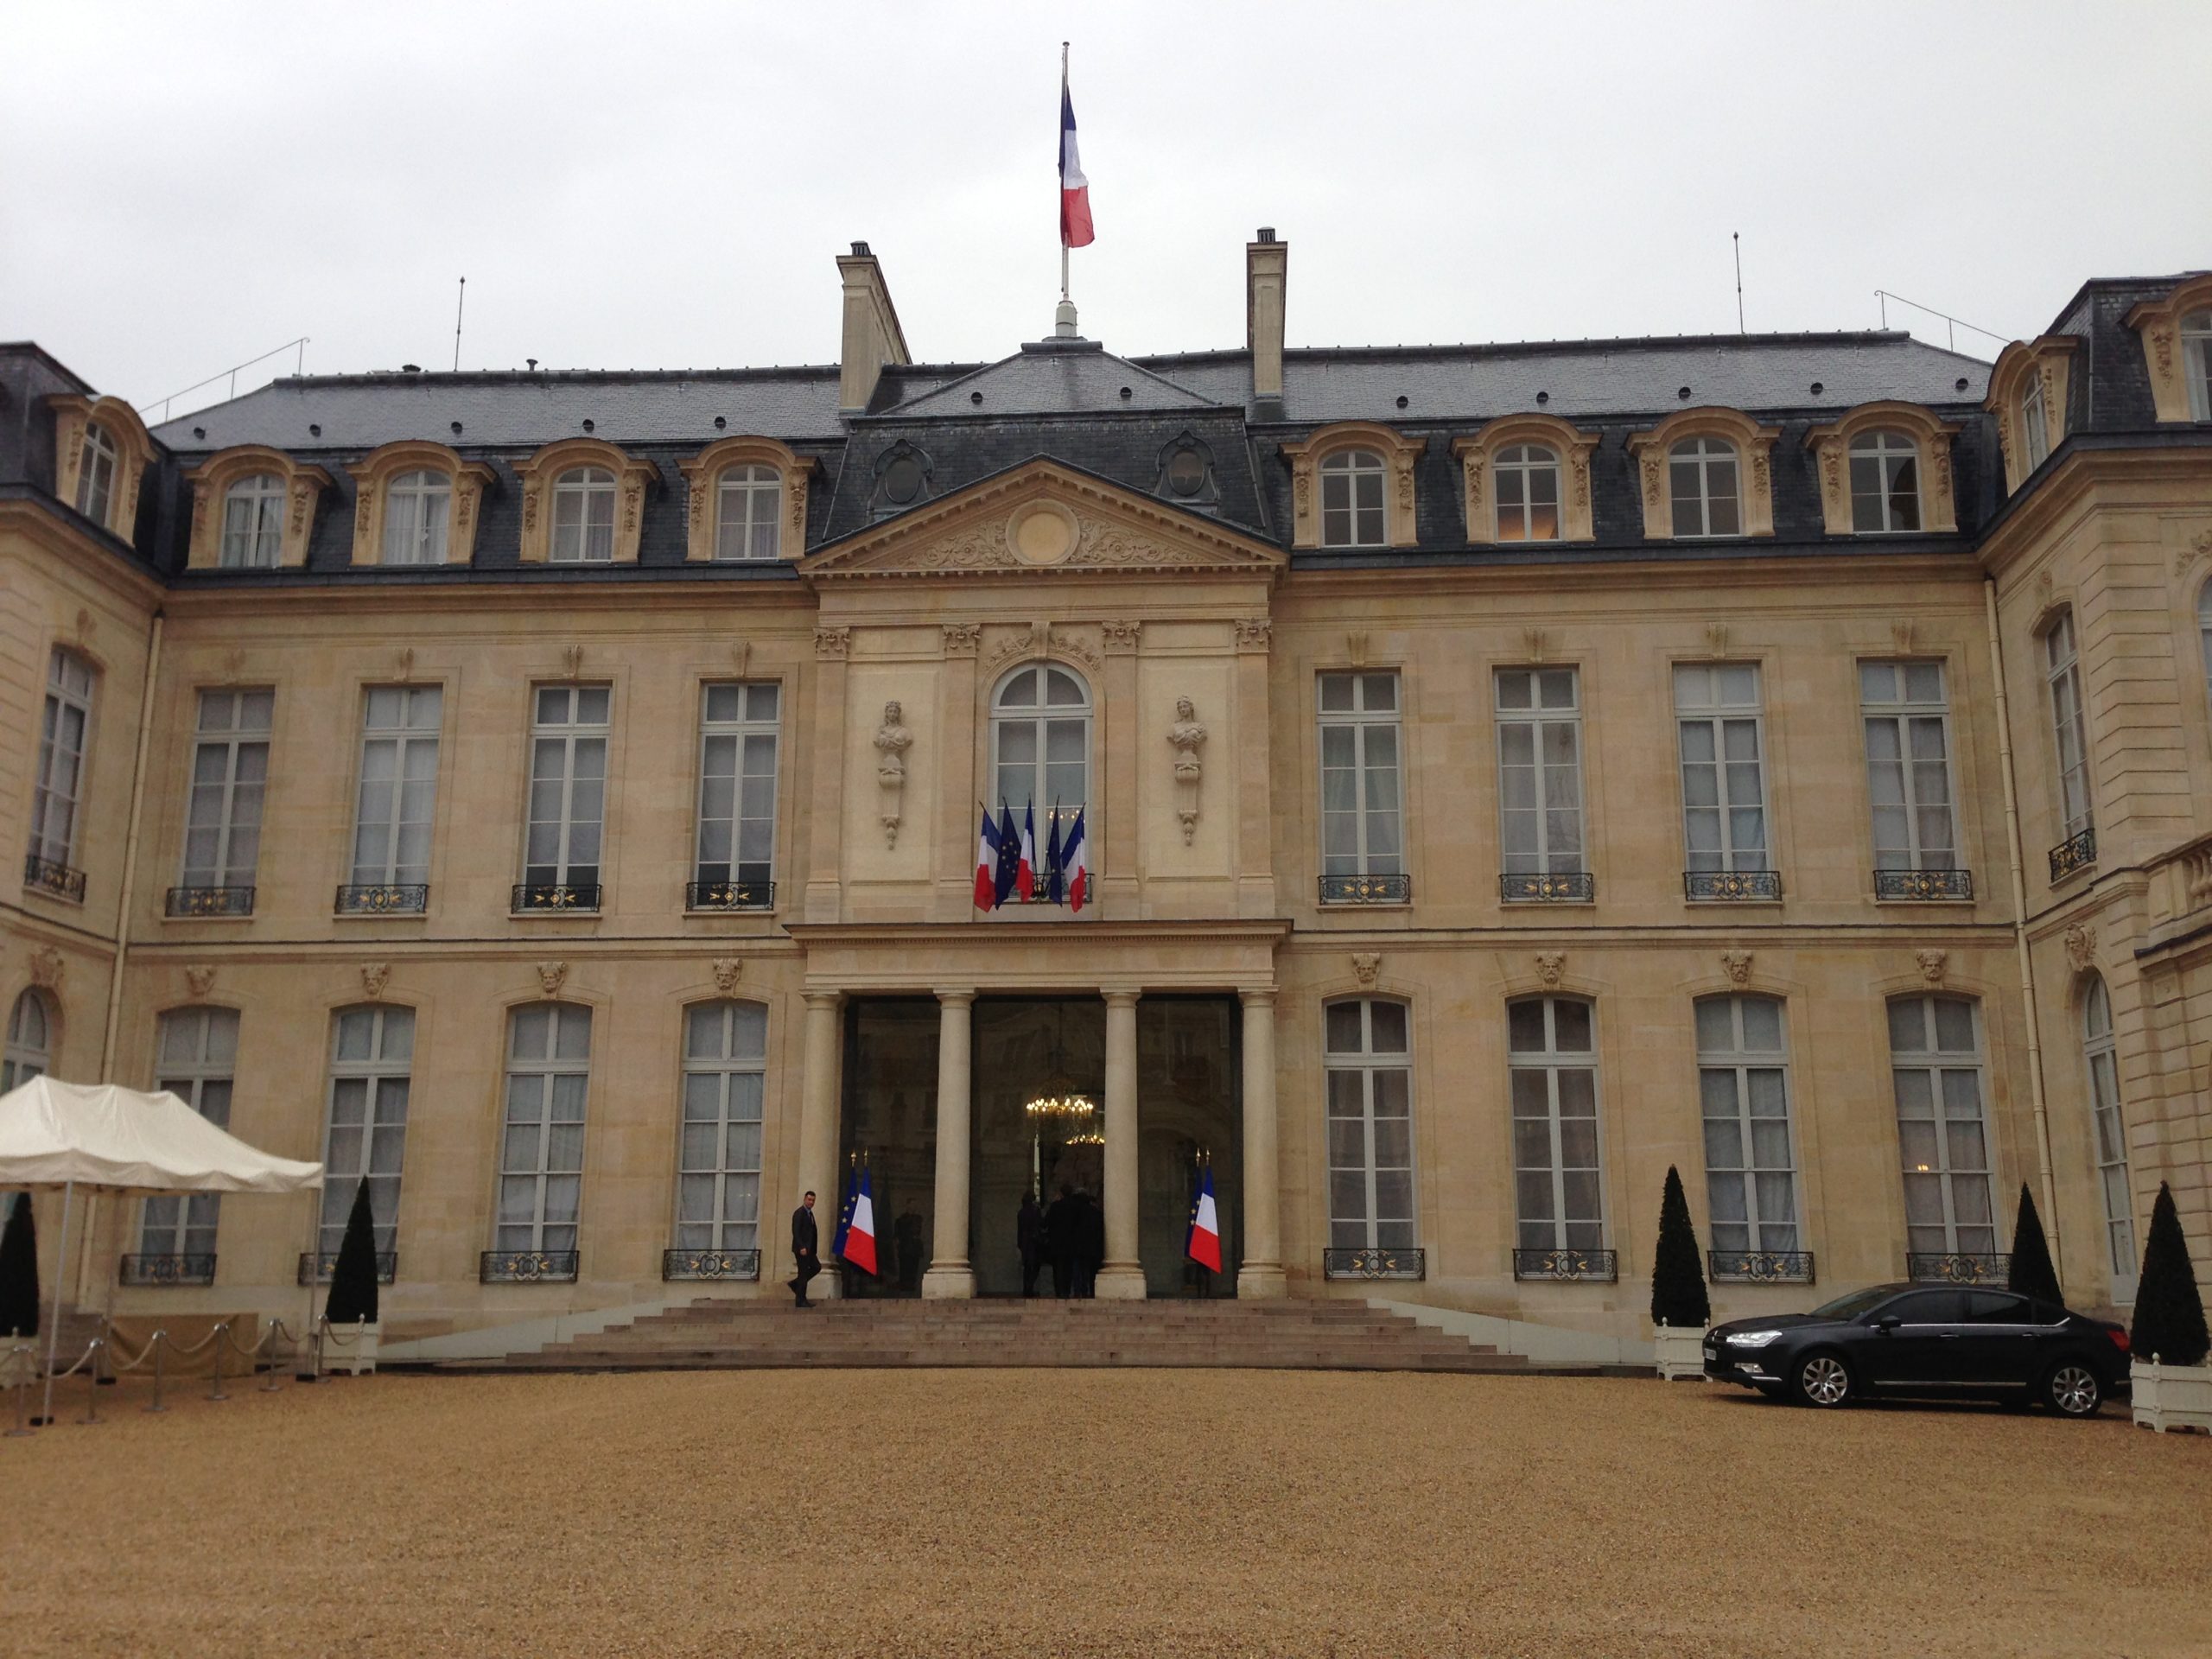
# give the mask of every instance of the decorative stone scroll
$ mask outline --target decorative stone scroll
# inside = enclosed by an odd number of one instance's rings
[[[913,734],[902,722],[902,704],[894,699],[884,706],[882,722],[872,741],[878,753],[877,774],[881,799],[880,811],[887,849],[894,848],[902,813],[903,791],[906,780],[906,752],[913,745]]]
[[[1175,753],[1173,763],[1177,810],[1185,846],[1192,844],[1200,810],[1199,789],[1202,768],[1198,752],[1207,740],[1206,728],[1197,720],[1192,700],[1186,696],[1177,699],[1175,721],[1166,734]]]

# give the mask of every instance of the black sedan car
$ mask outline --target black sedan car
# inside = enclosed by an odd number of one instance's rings
[[[2105,1397],[2126,1391],[2130,1362],[2125,1328],[2003,1289],[1887,1284],[1855,1291],[1806,1313],[1741,1319],[1714,1326],[1705,1335],[1703,1354],[1706,1375],[1809,1405],[1832,1408],[1871,1395],[1990,1397],[2041,1403],[2069,1418],[2094,1416]]]

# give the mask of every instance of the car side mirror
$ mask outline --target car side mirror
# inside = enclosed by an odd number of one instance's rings
[[[1895,1315],[1885,1315],[1874,1321],[1875,1329],[1883,1335],[1892,1335],[1900,1326],[1902,1319]]]

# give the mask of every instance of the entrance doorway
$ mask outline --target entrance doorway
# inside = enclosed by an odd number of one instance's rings
[[[846,1026],[838,1192],[817,1195],[823,1212],[822,1248],[824,1260],[834,1268],[829,1255],[850,1171],[863,1160],[868,1169],[876,1230],[879,1272],[874,1276],[855,1270],[842,1273],[844,1294],[856,1297],[918,1296],[933,1244],[939,1008],[935,999],[868,999],[852,1003]]]
[[[1097,1203],[1103,1196],[1104,1135],[1113,1132],[1103,1114],[1105,1004],[1095,996],[1044,999],[978,999],[973,1014],[971,1211],[970,1259],[979,1294],[1020,1295],[1023,1287],[1016,1227],[1024,1193],[1035,1193],[1040,1206],[1049,1205],[1065,1185]],[[1031,1111],[1031,1104],[1050,1102],[1074,1109]],[[1052,1293],[1049,1264],[1038,1280],[1040,1293]]]
[[[1141,1257],[1151,1297],[1234,1296],[1241,1257],[1242,1221],[1240,1007],[1233,997],[1147,996],[1138,1003],[1139,1083],[1141,1128],[1139,1160]],[[1223,1272],[1217,1276],[1186,1260],[1185,1246],[1201,1154],[1210,1160],[1222,1239]]]

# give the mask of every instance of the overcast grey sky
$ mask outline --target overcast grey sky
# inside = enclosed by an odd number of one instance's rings
[[[1872,327],[1880,286],[2012,335],[2041,328],[2082,279],[2212,265],[2212,4],[1487,5],[1324,3],[677,5],[111,4],[95,0],[0,0],[0,338],[33,338],[99,385],[144,404],[301,334],[309,372],[452,365],[455,277],[468,276],[463,367],[681,367],[833,361],[839,344],[835,253],[863,237],[883,259],[912,351],[923,361],[990,359],[1047,332],[1057,293],[1056,124],[1059,41],[1073,41],[1073,90],[1099,239],[1073,256],[1084,332],[1130,354],[1243,344],[1242,245],[1264,223],[1290,242],[1292,344],[1418,343],[1724,331],[1737,323],[1729,233],[1742,232],[1746,321],[1753,330]],[[292,368],[289,356],[240,376],[240,391]]]

